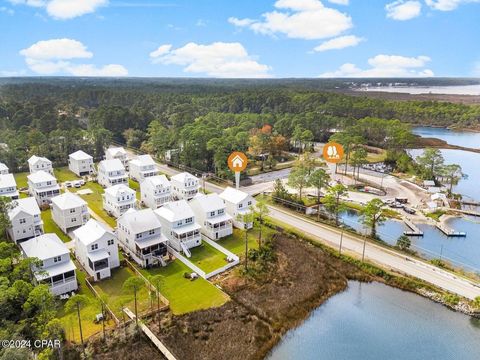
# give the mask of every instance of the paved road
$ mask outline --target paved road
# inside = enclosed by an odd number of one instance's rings
[[[386,248],[367,242],[365,249],[365,258],[385,268],[404,274],[416,277],[434,285],[467,298],[473,299],[480,295],[480,286],[472,282],[456,276],[439,268],[427,263]],[[316,223],[276,207],[269,206],[270,212],[269,216],[274,219],[296,228],[313,239],[331,246],[338,248],[340,240],[340,230],[325,225]],[[342,248],[350,252],[361,256],[363,249],[363,243],[362,238],[351,234],[344,233],[342,244]],[[268,182],[240,188],[240,189],[253,195],[258,194],[269,189],[273,186],[273,182]],[[160,170],[169,176],[181,172],[163,164],[158,164]],[[205,188],[210,191],[218,193],[224,190],[222,186],[208,182],[205,182]]]
[[[405,274],[416,277],[444,289],[473,300],[476,296],[480,296],[480,287],[471,282],[424,262],[371,243],[367,242],[365,250],[365,258],[383,267]],[[339,230],[328,226],[316,223],[273,206],[269,206],[270,212],[269,216],[277,220],[296,228],[305,234],[318,241],[334,247],[338,249],[341,235]],[[342,244],[342,248],[361,256],[363,249],[363,239],[344,232]]]

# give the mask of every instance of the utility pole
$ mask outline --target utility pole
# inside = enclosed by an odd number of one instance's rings
[[[365,255],[366,243],[366,235],[364,235],[363,251],[362,252],[362,263],[364,260]]]
[[[341,255],[342,247],[343,238],[344,228],[342,223],[341,233],[339,247],[339,255]]]

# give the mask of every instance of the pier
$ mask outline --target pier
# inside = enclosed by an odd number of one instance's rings
[[[449,211],[460,213],[467,215],[475,216],[480,217],[480,212],[478,211],[471,210],[465,209],[444,208],[443,208],[444,210]]]
[[[451,237],[465,237],[467,233],[463,232],[458,232],[444,224],[440,223],[437,223],[435,224],[437,228],[438,229],[443,232],[446,236]]]
[[[411,236],[422,236],[424,235],[423,231],[418,228],[409,218],[403,218],[404,223],[410,228],[410,231],[404,231],[404,235]]]

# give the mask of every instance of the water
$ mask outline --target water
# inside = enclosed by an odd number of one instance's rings
[[[397,87],[393,86],[389,87],[371,87],[360,90],[364,91],[370,91],[393,92],[397,93],[420,94],[438,94],[461,95],[480,95],[480,85],[466,85],[464,86],[427,86],[423,87],[419,86],[411,86]]]
[[[480,201],[480,186],[478,186],[478,181],[480,178],[480,153],[474,153],[460,150],[446,149],[440,149],[441,152],[445,160],[445,164],[457,164],[461,166],[463,173],[467,175],[467,177],[460,180],[458,184],[454,186],[454,192],[459,193],[473,200]],[[411,155],[415,158],[423,153],[423,149],[414,149],[409,151]],[[480,142],[480,133],[479,136],[479,144]]]
[[[475,132],[463,131],[451,130],[444,128],[420,127],[414,127],[412,132],[417,135],[428,138],[437,138],[443,140],[452,145],[474,148],[480,148],[480,133]]]
[[[386,359],[419,360],[431,359],[442,360],[460,359],[465,360],[480,359],[480,322],[465,315],[451,311],[444,307],[420,296],[402,291],[379,283],[362,283],[351,281],[346,291],[333,297],[314,311],[311,315],[301,326],[288,332],[267,358],[271,360],[298,359],[307,360],[314,359],[331,360],[349,359],[382,360]]]
[[[480,228],[480,218],[470,217],[463,218],[453,218],[448,220],[447,224],[455,230],[466,232],[467,237],[448,237],[435,227],[427,224],[416,224],[424,233],[424,237],[410,237],[412,243],[411,249],[416,251],[424,257],[428,259],[441,258],[448,261],[457,267],[460,267],[468,271],[476,272],[480,272],[480,239],[477,234]],[[391,245],[395,245],[397,240],[407,228],[404,223],[396,220],[388,219],[385,223],[379,226],[377,230],[377,234],[382,240]],[[341,217],[345,224],[362,233],[370,231],[360,223],[358,214],[354,211],[349,211],[342,214]]]

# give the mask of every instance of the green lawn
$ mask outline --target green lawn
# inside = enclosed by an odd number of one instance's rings
[[[61,183],[67,181],[71,181],[80,179],[77,175],[70,171],[68,167],[62,167],[58,168],[55,168],[54,171],[55,176],[58,182]]]
[[[160,288],[161,293],[170,301],[170,308],[174,314],[181,314],[198,310],[221,306],[229,300],[228,296],[212,284],[204,279],[200,278],[193,280],[184,278],[184,272],[190,273],[193,271],[178,260],[176,260],[163,267],[140,270],[147,278],[152,275],[161,275],[162,277]]]
[[[27,172],[21,172],[23,173],[18,173],[14,174],[15,179],[17,184],[17,188],[19,189],[28,187],[27,176],[30,174]]]
[[[140,187],[139,183],[129,178],[128,186],[132,189],[136,191],[136,196],[137,200],[140,200],[141,198]]]
[[[49,210],[45,210],[41,212],[41,216],[44,223],[44,232],[47,233],[53,233],[57,234],[60,239],[64,242],[68,242],[72,240],[65,234],[62,231],[57,225],[52,218],[52,212],[49,208]]]
[[[235,254],[241,256],[245,255],[245,237],[244,232],[238,229],[234,228],[233,234],[225,238],[218,240],[217,243]],[[258,235],[259,233],[257,229],[253,229],[248,231],[248,249],[258,249]],[[262,241],[264,241],[271,238],[275,231],[267,227],[263,227],[262,232]]]
[[[97,183],[91,182],[87,182],[85,186],[82,187],[83,190],[87,188],[93,191],[91,194],[83,195],[79,195],[87,202],[90,209],[97,214],[107,223],[113,228],[116,226],[116,221],[113,217],[109,216],[103,208],[103,202],[102,195],[104,192],[102,186]]]
[[[107,303],[110,308],[116,315],[120,319],[122,319],[122,308],[126,306],[134,313],[134,294],[123,291],[123,283],[129,278],[136,275],[132,270],[126,267],[121,267],[116,269],[112,270],[112,275],[110,278],[94,283],[93,285],[96,291],[103,297],[105,297]],[[145,285],[137,294],[137,300],[138,312],[140,313],[149,309],[151,305],[150,293]]]
[[[200,246],[190,249],[192,255],[189,259],[190,261],[207,273],[217,269],[227,264],[226,255],[204,242]]]
[[[80,284],[78,293],[87,296],[89,299],[89,304],[81,309],[81,316],[82,328],[84,339],[102,330],[102,323],[95,324],[94,319],[97,314],[101,313],[101,306],[98,300],[87,286],[85,282],[86,274],[85,272],[79,270],[80,267],[77,263],[77,278]],[[57,316],[63,325],[65,330],[66,336],[68,340],[80,343],[80,337],[79,333],[78,320],[76,312],[72,313],[65,313],[64,306],[66,301],[62,300],[61,303],[61,307],[57,313]],[[106,326],[110,326],[115,324],[113,320],[109,319],[106,323]]]

